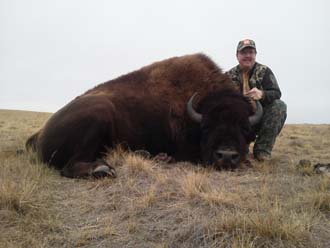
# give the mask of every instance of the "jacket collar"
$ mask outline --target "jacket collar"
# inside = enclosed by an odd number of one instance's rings
[[[249,78],[252,76],[258,63],[256,61],[255,63],[249,72]],[[237,73],[241,74],[241,69],[239,65],[239,63],[236,67],[236,69]]]

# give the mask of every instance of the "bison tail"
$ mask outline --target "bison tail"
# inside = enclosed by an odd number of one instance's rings
[[[28,139],[26,142],[25,146],[27,151],[31,150],[35,152],[36,150],[36,146],[39,133],[40,132],[38,132],[34,134],[30,137]]]

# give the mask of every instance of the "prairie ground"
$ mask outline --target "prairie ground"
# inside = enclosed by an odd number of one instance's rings
[[[119,148],[107,155],[107,161],[116,168],[118,175],[117,179],[69,179],[60,176],[58,172],[38,162],[34,154],[23,151],[25,140],[42,126],[51,114],[35,112],[0,110],[0,247],[165,247],[330,247],[330,176],[313,173],[313,165],[317,163],[330,163],[330,125],[286,125],[278,139],[270,162],[258,163],[252,160],[253,167],[241,169],[233,172],[208,169],[188,163],[165,164],[124,151]],[[298,165],[301,159],[308,159],[312,164]]]

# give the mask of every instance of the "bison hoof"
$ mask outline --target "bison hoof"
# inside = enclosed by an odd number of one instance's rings
[[[152,156],[151,155],[148,151],[144,150],[137,150],[135,151],[134,152],[134,153],[144,158],[148,159]]]
[[[170,156],[165,153],[161,153],[157,154],[154,158],[154,160],[158,162],[162,162],[169,163],[174,162],[174,159]]]
[[[98,166],[93,170],[92,175],[93,177],[98,178],[109,177],[116,178],[116,173],[115,169],[109,166],[105,165],[102,165]]]

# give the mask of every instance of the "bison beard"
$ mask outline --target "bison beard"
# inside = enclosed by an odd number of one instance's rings
[[[226,74],[211,60],[203,54],[196,54],[172,58],[146,66],[136,71],[99,85],[77,97],[53,115],[39,132],[30,137],[25,145],[35,151],[41,161],[61,170],[61,174],[67,177],[110,176],[116,176],[113,168],[101,159],[107,148],[112,148],[118,144],[126,144],[130,150],[147,150],[153,155],[160,153],[166,153],[178,161],[183,160],[212,164],[219,168],[235,168],[244,160],[248,150],[248,145],[254,138],[249,119],[253,112],[252,108],[248,100],[242,96]],[[201,116],[200,123],[193,121],[187,113],[186,104],[196,91],[201,99],[197,104],[196,113]]]

